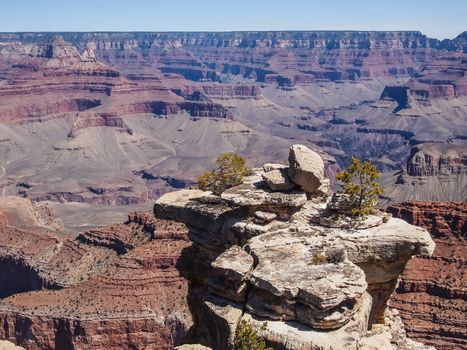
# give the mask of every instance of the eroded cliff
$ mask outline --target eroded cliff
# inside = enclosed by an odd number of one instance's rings
[[[172,349],[184,339],[193,321],[187,303],[187,282],[180,274],[176,266],[183,250],[189,246],[184,225],[154,219],[150,213],[132,213],[126,223],[90,231],[76,237],[57,233],[24,231],[0,224],[0,287],[0,338],[8,340],[27,349],[130,349]]]
[[[467,226],[467,202],[401,202],[387,209],[396,217],[401,218],[412,224],[427,228],[436,244],[436,249],[431,257],[416,257],[409,262],[403,274],[399,285],[391,300],[391,304],[399,310],[409,336],[424,343],[432,345],[439,349],[447,349],[460,350],[466,347],[467,312],[466,289],[465,285],[467,260],[466,238]]]
[[[192,308],[195,312],[195,326],[193,340],[216,349],[231,349],[236,326],[242,320],[248,320],[276,349],[317,349],[424,348],[406,339],[397,317],[387,310],[387,303],[407,262],[416,254],[431,254],[435,246],[427,231],[407,224],[401,220],[388,217],[383,214],[369,217],[362,222],[353,222],[346,214],[338,195],[330,197],[329,180],[324,178],[324,163],[317,154],[303,146],[297,145],[291,148],[288,166],[269,164],[258,170],[241,185],[227,190],[218,197],[199,190],[184,190],[167,194],[159,199],[154,206],[155,217],[180,221],[188,225],[193,263],[190,273],[190,295]]]

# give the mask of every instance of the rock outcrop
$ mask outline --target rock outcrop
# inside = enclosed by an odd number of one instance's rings
[[[190,277],[191,307],[195,314],[194,340],[216,349],[230,349],[237,324],[243,319],[253,324],[275,349],[333,348],[361,349],[360,344],[367,344],[362,348],[414,349],[423,347],[408,340],[398,321],[387,321],[388,317],[397,320],[387,309],[387,303],[406,264],[414,254],[431,255],[435,246],[426,230],[409,225],[400,219],[371,217],[348,228],[345,220],[341,220],[339,212],[332,214],[336,222],[332,227],[320,224],[329,213],[326,209],[329,197],[316,194],[315,156],[304,146],[295,145],[291,149],[289,168],[294,166],[296,149],[314,157],[300,157],[299,167],[309,171],[306,177],[298,177],[301,186],[310,190],[309,183],[314,190],[309,193],[297,189],[285,191],[272,190],[263,179],[267,174],[264,169],[256,169],[254,175],[247,177],[242,185],[228,189],[218,197],[199,190],[184,190],[163,195],[156,203],[154,209],[156,217],[183,222],[188,226],[190,240],[194,243],[191,249],[192,261]],[[267,165],[266,170],[273,171],[284,167]]]
[[[294,145],[291,149],[289,157],[289,164],[288,173],[292,181],[299,185],[304,192],[311,193],[315,193],[322,184],[322,182],[324,175],[324,163],[321,157],[316,153],[301,145]]]
[[[467,202],[405,202],[389,207],[388,211],[395,216],[427,229],[436,243],[436,249],[431,257],[417,257],[411,260],[401,276],[401,280],[397,289],[391,300],[391,305],[398,309],[410,337],[418,341],[434,346],[438,349],[461,350],[467,346],[467,303],[465,282],[466,278],[467,250],[466,234],[467,230]]]

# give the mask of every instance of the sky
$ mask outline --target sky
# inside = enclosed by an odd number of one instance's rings
[[[297,0],[133,0],[129,1],[117,0],[0,0],[0,32],[35,31],[235,31],[286,30],[418,30],[430,37],[441,39],[454,37],[467,29],[467,0]]]

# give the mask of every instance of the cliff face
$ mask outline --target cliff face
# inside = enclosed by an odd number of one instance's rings
[[[220,197],[198,190],[185,190],[164,194],[153,207],[156,217],[175,220],[187,224],[193,246],[186,252],[192,259],[190,272],[190,304],[195,316],[193,340],[216,349],[231,349],[236,327],[241,320],[247,320],[264,336],[271,345],[278,349],[333,348],[359,349],[382,348],[414,348],[418,346],[405,338],[402,328],[395,326],[397,317],[386,309],[386,304],[396,285],[399,275],[413,254],[430,254],[435,246],[426,231],[407,224],[401,220],[375,215],[355,224],[345,213],[345,205],[338,195],[330,197],[329,180],[324,178],[324,163],[317,154],[301,145],[291,147],[289,165],[267,164],[245,180],[243,184],[227,190]],[[384,333],[387,341],[378,337]]]
[[[466,243],[467,221],[467,202],[404,202],[393,206],[387,209],[396,217],[402,218],[410,223],[426,228],[430,233],[436,243],[436,249],[431,257],[416,257],[410,261],[401,277],[400,284],[391,300],[391,304],[399,310],[409,335],[413,338],[424,343],[432,345],[439,349],[464,349],[467,345],[466,326],[467,322],[466,315],[467,307],[465,281],[467,254]]]
[[[421,64],[441,50],[463,51],[458,39],[451,41],[440,41],[428,38],[419,32],[378,32],[312,31],[310,32],[287,32],[171,33],[144,32],[134,33],[61,33],[64,39],[86,53],[86,58],[91,59],[95,57],[102,61],[128,71],[133,70],[130,65],[136,62],[149,64],[156,62],[163,73],[178,73],[190,80],[207,80],[218,81],[223,74],[239,75],[252,78],[261,82],[270,81],[309,82],[318,79],[340,80],[387,76],[409,75],[420,68]],[[10,42],[19,41],[27,43],[45,42],[54,38],[52,33],[13,33],[0,35],[2,41]],[[52,53],[62,51],[44,45],[41,50],[35,50],[43,57],[53,57]],[[272,54],[275,58],[271,63],[270,59]],[[245,60],[246,55],[251,59]]]
[[[0,243],[0,287],[0,338],[9,340],[28,349],[125,349],[134,348],[157,349],[171,349],[185,337],[192,323],[186,300],[187,283],[175,267],[183,250],[189,246],[183,226],[161,220],[154,220],[150,213],[132,213],[126,223],[89,231],[75,238],[69,235],[23,231],[2,225]]]
[[[427,144],[422,146],[413,148],[407,164],[407,175],[412,176],[418,176],[457,175],[467,175],[467,155],[464,151],[462,146],[448,145]]]
[[[401,201],[406,201],[415,199],[427,201],[431,200],[442,201],[450,200],[452,201],[465,199],[467,195],[467,158],[466,149],[463,145],[438,143],[433,143],[420,144],[412,147],[409,158],[402,171],[396,174],[394,183],[386,184],[385,189],[385,195],[393,199],[398,199]]]

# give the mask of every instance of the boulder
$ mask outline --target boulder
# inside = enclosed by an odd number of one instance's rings
[[[260,223],[268,223],[272,221],[277,218],[277,216],[276,214],[262,211],[255,211],[253,214],[255,218],[255,221],[257,221]]]
[[[294,145],[290,148],[289,159],[289,165],[288,174],[291,180],[302,188],[306,193],[314,193],[321,187],[324,176],[324,163],[321,157],[315,152],[303,145]]]
[[[276,191],[287,191],[293,189],[296,185],[289,179],[288,172],[286,168],[283,169],[277,169],[267,172],[262,175],[263,179],[267,184],[271,190]]]
[[[318,197],[322,197],[325,199],[326,199],[332,195],[331,183],[330,179],[326,178],[325,177],[322,181],[321,186],[316,190],[316,194]]]

